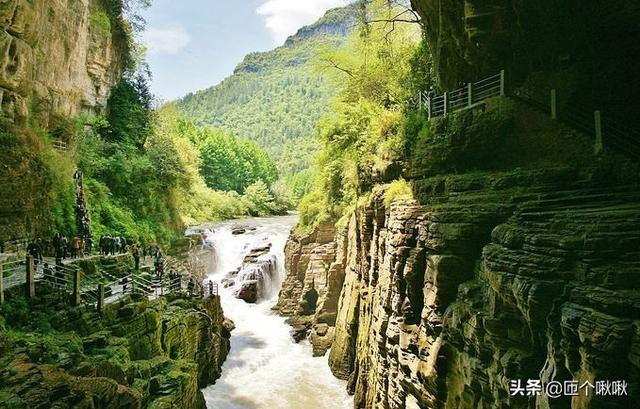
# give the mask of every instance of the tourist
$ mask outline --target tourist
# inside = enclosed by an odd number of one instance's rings
[[[156,277],[157,279],[161,280],[162,278],[164,266],[164,262],[162,256],[162,255],[159,251],[156,255],[156,258],[154,262]]]
[[[90,255],[92,253],[93,243],[94,245],[93,240],[91,236],[85,238],[85,253],[86,255]]]
[[[195,288],[195,283],[193,278],[192,277],[189,279],[188,288],[187,286],[188,293],[190,297],[193,297]]]
[[[116,252],[120,251],[121,245],[120,238],[121,237],[113,235],[115,236],[112,236],[112,253],[115,254],[116,254]]]
[[[56,233],[53,238],[52,242],[54,254],[57,254],[59,248],[61,244],[61,237],[59,233]]]
[[[78,258],[82,255],[80,254],[81,248],[81,239],[77,236],[76,236],[72,239],[71,243],[72,253],[72,258]]]
[[[126,253],[127,251],[127,241],[125,237],[121,235],[120,240],[120,252],[122,253]]]
[[[105,255],[107,255],[108,256],[112,254],[113,248],[113,238],[109,235],[108,234],[105,238]]]
[[[62,262],[62,260],[64,255],[63,244],[61,239],[58,235],[58,237],[57,241],[54,237],[54,242],[56,243],[54,246],[55,257],[56,261],[56,265]]]
[[[37,238],[35,244],[36,244],[37,252],[38,256],[37,257],[38,263],[41,263],[43,260],[43,246],[44,248],[43,242],[41,238]]]
[[[39,261],[40,259],[41,261],[41,256],[39,252],[39,249],[35,241],[33,241],[28,244],[27,249],[27,254],[34,259],[34,263],[37,265]]]
[[[61,241],[62,247],[62,259],[64,259],[68,257],[69,245],[69,241],[67,237],[65,236],[63,236]]]
[[[78,168],[76,168],[74,172],[73,177],[74,180],[77,184],[82,185],[82,173],[80,169]]]
[[[139,271],[140,259],[140,251],[138,245],[134,242],[131,249],[134,260],[134,267],[135,271]]]

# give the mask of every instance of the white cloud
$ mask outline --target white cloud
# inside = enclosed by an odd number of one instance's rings
[[[287,37],[295,33],[300,28],[305,25],[312,23],[322,16],[328,9],[348,4],[350,0],[267,0],[257,8],[257,13],[264,18],[266,28],[271,32],[276,44],[281,44],[285,41]]]
[[[143,35],[143,42],[147,48],[149,54],[157,54],[174,55],[178,53],[190,43],[191,39],[189,35],[183,27],[179,26],[168,26],[166,27],[151,27],[146,30]]]

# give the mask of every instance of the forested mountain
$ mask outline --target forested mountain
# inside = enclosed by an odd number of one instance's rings
[[[335,86],[326,76],[318,57],[324,50],[337,48],[355,26],[357,6],[353,5],[328,11],[325,16],[312,25],[302,28],[282,46],[269,52],[251,53],[236,68],[234,74],[217,85],[208,89],[187,95],[177,103],[180,110],[198,125],[219,127],[255,141],[280,162],[281,173],[290,174],[305,168],[304,163],[291,163],[294,155],[290,155],[292,141],[297,141],[296,145],[311,135],[318,119],[328,111],[329,101],[335,90]],[[304,141],[305,146],[309,146],[309,141]]]

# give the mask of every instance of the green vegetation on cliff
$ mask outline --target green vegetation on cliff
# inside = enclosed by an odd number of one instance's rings
[[[147,85],[149,73],[134,41],[134,34],[144,23],[136,13],[139,8],[149,4],[144,0],[96,0],[85,6],[89,12],[88,30],[91,38],[99,35],[94,47],[113,47],[113,79],[105,73],[103,87],[111,87],[110,92],[96,91],[96,95],[109,96],[106,106],[81,115],[53,111],[50,102],[32,97],[22,119],[3,107],[0,137],[2,169],[0,179],[6,192],[0,199],[0,241],[41,236],[50,237],[57,231],[69,237],[77,234],[76,195],[72,175],[77,166],[84,175],[84,192],[93,235],[122,234],[133,240],[148,242],[167,242],[180,235],[185,225],[249,215],[283,214],[290,205],[288,198],[276,181],[279,174],[272,159],[254,143],[218,129],[198,129],[171,106],[153,110],[153,97]]]
[[[27,300],[14,294],[0,308],[0,398],[0,407],[15,409],[43,407],[159,408],[179,407],[205,409],[205,401],[200,389],[211,383],[220,376],[221,367],[229,350],[229,327],[225,323],[219,297],[195,300],[179,296],[151,301],[145,297],[133,295],[109,305],[101,317],[95,310],[82,307],[69,307],[67,299],[40,286],[38,300]],[[30,391],[24,394],[25,386]]]
[[[417,86],[427,83],[427,79],[413,75],[412,66],[427,66],[429,61],[419,41],[420,37],[417,28],[411,25],[398,24],[394,30],[383,24],[370,23],[362,26],[352,34],[344,47],[338,50],[326,52],[324,58],[329,61],[337,68],[334,72],[340,87],[340,91],[334,101],[332,113],[324,117],[318,124],[316,132],[322,146],[317,165],[319,171],[314,190],[300,202],[301,227],[308,228],[324,220],[337,220],[357,203],[358,197],[369,191],[375,184],[393,180],[400,175],[401,166],[400,161],[404,153],[404,120],[405,104]],[[375,2],[370,9],[370,19],[389,19],[398,12],[395,8],[387,8],[382,2]]]

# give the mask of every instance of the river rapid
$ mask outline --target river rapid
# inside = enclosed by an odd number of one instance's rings
[[[205,388],[203,392],[209,409],[331,409],[352,408],[352,399],[347,395],[345,382],[336,379],[330,372],[326,357],[313,358],[308,342],[294,343],[284,318],[273,313],[271,309],[276,303],[280,286],[284,276],[284,247],[290,231],[296,221],[296,216],[257,218],[226,222],[205,227],[205,245],[208,249],[208,278],[219,283],[229,271],[236,270],[241,264],[248,251],[255,247],[271,243],[271,255],[275,256],[277,273],[273,281],[267,284],[267,296],[257,304],[248,304],[232,295],[234,289],[226,289],[218,285],[225,316],[234,321],[236,328],[231,335],[231,350],[222,370],[222,377],[213,385]],[[233,226],[248,227],[247,233],[232,235]]]

